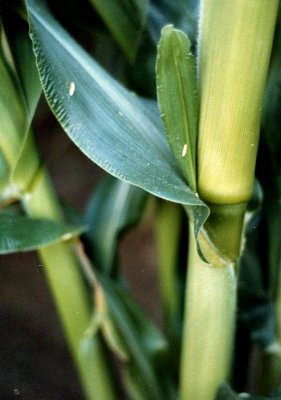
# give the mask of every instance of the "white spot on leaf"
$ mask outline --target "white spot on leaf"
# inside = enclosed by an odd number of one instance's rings
[[[73,96],[74,92],[75,92],[75,88],[76,88],[75,84],[72,80],[72,82],[70,82],[69,87],[69,96]]]
[[[187,144],[184,144],[182,151],[182,157],[185,157],[187,153]]]

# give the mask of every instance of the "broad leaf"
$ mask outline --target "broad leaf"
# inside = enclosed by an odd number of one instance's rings
[[[196,191],[196,144],[198,125],[198,113],[199,111],[195,61],[190,49],[191,43],[186,35],[180,30],[174,29],[172,25],[168,25],[162,29],[161,39],[159,43],[156,69],[157,75],[157,93],[159,106],[169,142],[172,150],[177,160],[183,174],[192,190]]]
[[[159,128],[159,115],[152,116],[150,112],[135,95],[129,92],[113,79],[82,50],[50,15],[42,0],[26,0],[35,55],[40,77],[46,97],[52,110],[67,133],[77,146],[91,159],[108,172],[118,178],[140,187],[157,196],[192,207],[192,211],[195,215],[195,224],[197,232],[208,215],[208,209],[198,197],[189,189],[177,167],[174,159],[169,149],[163,133]]]
[[[130,61],[133,62],[135,58],[138,46],[146,19],[148,0],[90,0],[90,1],[96,9],[108,27]]]
[[[143,211],[147,195],[144,191],[137,187],[111,177],[107,177],[98,188],[90,201],[85,214],[85,222],[89,228],[86,234],[86,238],[90,245],[93,252],[94,264],[107,274],[112,274],[116,265],[117,253],[117,243],[120,236],[124,231],[139,221]]]
[[[80,234],[84,231],[84,227],[78,226],[79,227],[68,226],[48,220],[27,217],[5,212],[0,213],[0,254],[8,254],[16,252],[30,251],[50,245],[60,241],[68,240]],[[32,231],[32,235],[28,234]]]

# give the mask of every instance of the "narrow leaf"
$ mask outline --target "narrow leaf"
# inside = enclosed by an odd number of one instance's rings
[[[146,18],[148,0],[90,0],[90,1],[99,13],[100,15],[111,31],[116,40],[128,58],[130,62],[134,61]]]
[[[181,170],[192,190],[196,192],[196,145],[198,118],[198,104],[197,87],[195,67],[195,60],[190,50],[191,43],[186,35],[180,30],[174,29],[172,25],[168,25],[163,28],[160,42],[158,48],[157,67],[157,93],[160,111],[166,129],[166,133],[172,150],[180,166]]]
[[[0,73],[1,79],[0,102],[0,139],[1,149],[9,166],[13,166],[18,156],[20,150],[22,139],[26,129],[26,117],[25,110],[16,81],[15,75],[8,64],[4,53],[0,45]]]
[[[33,218],[6,213],[0,213],[0,254],[8,254],[16,252],[30,251],[50,245],[63,240],[68,240],[82,233],[84,228],[80,226],[79,227],[67,226],[48,220]]]
[[[194,215],[197,232],[208,215],[208,209],[200,199],[186,185],[182,176],[169,149],[162,131],[159,127],[159,115],[153,115],[137,97],[128,91],[113,79],[84,52],[51,16],[42,0],[26,0],[32,37],[40,77],[46,97],[51,108],[64,129],[77,146],[91,159],[108,172],[118,178],[140,187],[158,197],[193,207],[188,211]]]

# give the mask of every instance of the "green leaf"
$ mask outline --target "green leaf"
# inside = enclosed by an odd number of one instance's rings
[[[0,45],[0,73],[1,79],[0,102],[0,136],[1,150],[9,166],[13,166],[18,156],[26,128],[26,118],[25,109],[17,83],[16,76],[10,68],[6,58],[6,55]]]
[[[2,197],[4,201],[14,197],[19,197],[31,182],[39,166],[39,161],[33,137],[29,129],[41,92],[41,87],[35,62],[35,58],[32,50],[32,46],[28,37],[28,24],[14,11],[6,7],[3,12],[4,16],[4,22],[5,34],[3,42],[2,63],[4,73],[2,75],[3,83],[5,88],[1,94],[3,107],[1,108],[9,122],[7,124],[3,118],[4,124],[0,127],[4,130],[0,138],[1,144],[6,158],[10,163],[10,184],[2,193]]]
[[[29,123],[31,122],[42,90],[41,87],[35,62],[35,58],[32,50],[32,46],[28,37],[28,24],[13,10],[7,11],[5,13],[4,25],[7,38],[19,81],[22,91],[22,95],[25,102]]]
[[[148,0],[89,0],[96,9],[112,33],[118,43],[128,58],[130,62],[134,61],[146,19]]]
[[[13,187],[17,188],[20,197],[28,191],[31,184],[36,175],[39,171],[41,162],[36,145],[34,139],[33,132],[29,129],[23,137],[22,145],[19,154],[19,156],[11,172],[10,180]]]
[[[153,114],[136,96],[128,91],[113,79],[83,51],[52,17],[45,6],[43,1],[26,0],[32,37],[40,77],[46,97],[52,110],[67,133],[79,148],[91,159],[108,172],[118,178],[133,184],[157,196],[192,207],[188,212],[194,214],[196,231],[197,233],[209,212],[207,206],[189,189],[177,167],[163,134],[159,127],[159,116]]]
[[[94,194],[88,205],[85,216],[85,222],[89,228],[86,234],[86,239],[91,245],[91,249],[93,253],[94,264],[107,274],[112,274],[116,265],[117,253],[117,243],[120,236],[127,229],[136,224],[140,220],[145,205],[147,194],[139,188],[122,181],[116,180],[115,178],[108,176],[97,189]]]
[[[168,25],[163,28],[158,48],[158,52],[156,69],[157,75],[157,95],[162,118],[166,129],[166,133],[172,150],[191,189],[196,192],[196,145],[198,121],[198,100],[195,61],[191,51],[191,43],[186,35],[180,30],[174,29],[172,25]]]
[[[68,240],[80,234],[84,231],[84,227],[78,226],[79,227],[68,226],[48,220],[34,218],[3,212],[5,213],[0,213],[0,254],[8,254],[16,252],[30,251],[50,245],[60,241]]]

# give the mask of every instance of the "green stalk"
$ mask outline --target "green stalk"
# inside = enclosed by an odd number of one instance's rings
[[[231,264],[222,268],[216,268],[202,261],[198,253],[193,231],[193,224],[190,222],[189,251],[186,302],[185,307],[182,357],[180,382],[181,400],[213,400],[219,383],[225,380],[228,376],[230,369],[236,306],[236,278],[235,265]]]
[[[279,0],[202,0],[199,33],[199,66],[200,122],[198,144],[198,155],[199,179],[198,184],[199,194],[205,201],[216,204],[229,204],[246,202],[250,199],[253,188],[254,172],[259,134],[261,109],[271,50],[274,30]]]
[[[199,238],[200,246],[209,264],[204,263],[198,255],[192,231],[190,229],[190,247],[188,267],[188,279],[185,312],[183,347],[181,369],[181,400],[212,400],[220,383],[227,378],[230,370],[235,314],[236,292],[236,282],[235,265],[240,254],[245,207],[252,194],[257,149],[259,136],[261,108],[271,49],[279,0],[202,0],[200,12],[198,70],[199,81],[200,111],[198,146],[198,191],[201,198],[210,205],[211,215],[204,227]]]
[[[155,235],[158,259],[158,264],[160,292],[163,308],[165,327],[166,332],[172,344],[176,344],[178,339],[180,320],[180,303],[177,272],[177,263],[179,243],[181,227],[181,210],[178,204],[162,201],[158,204],[155,226]]]
[[[87,399],[92,400],[116,400],[117,398],[114,392],[113,384],[109,374],[105,356],[99,339],[87,340],[85,333],[91,319],[89,301],[79,267],[79,263],[74,253],[71,243],[66,242],[62,242],[39,250],[39,255],[42,261],[49,286],[57,308],[68,344],[76,365],[85,393]],[[42,168],[37,174],[36,178],[33,183],[32,190],[24,196],[23,201],[25,208],[29,214],[35,217],[47,218],[62,222],[62,213],[45,170]]]

